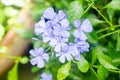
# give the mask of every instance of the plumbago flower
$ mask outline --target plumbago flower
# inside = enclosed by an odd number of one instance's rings
[[[41,75],[41,79],[39,80],[52,80],[52,74],[42,73]]]
[[[49,56],[47,53],[46,54],[43,48],[37,48],[34,50],[30,50],[30,52],[29,52],[34,58],[30,61],[32,65],[36,65],[37,63],[37,67],[42,68],[45,66],[45,62],[44,61],[48,62]]]
[[[87,38],[84,32],[89,32],[87,33],[92,32],[92,26],[89,20],[87,19],[85,19],[82,23],[81,25],[80,20],[78,20],[74,21],[74,26],[78,29],[75,30],[73,34],[74,34],[75,37],[80,39],[81,40],[86,40]]]
[[[80,20],[76,20],[74,21],[74,25],[77,29],[76,28],[72,34],[74,35],[74,42],[72,43],[67,42],[69,41],[70,34],[69,30],[73,29],[72,28],[65,14],[62,10],[59,10],[57,14],[52,7],[50,7],[46,9],[43,14],[40,21],[39,22],[35,24],[35,31],[36,35],[38,35],[42,36],[42,41],[49,44],[49,46],[53,47],[54,49],[55,54],[56,52],[56,57],[59,57],[59,61],[62,63],[65,63],[66,60],[69,61],[73,58],[76,60],[80,60],[80,53],[86,52],[89,51],[89,45],[87,41],[86,43],[87,37],[84,32],[88,33],[92,31],[92,26],[89,20],[87,19],[86,19],[81,22]],[[30,53],[34,58],[31,61],[32,65],[36,65],[36,63],[39,68],[44,67],[44,61],[47,61],[49,58],[48,54],[44,52],[43,48],[38,48],[40,49],[31,50]],[[36,55],[33,55],[34,54]],[[46,56],[43,56],[44,55]]]

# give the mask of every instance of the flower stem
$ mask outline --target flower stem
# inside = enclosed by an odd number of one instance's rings
[[[113,24],[109,21],[108,20],[100,11],[101,10],[96,9],[98,8],[93,5],[92,8],[96,10],[102,17],[110,26],[112,31],[113,30],[114,30]]]
[[[0,55],[0,57],[4,57],[12,59],[16,59],[20,60],[22,58],[20,57],[7,55]]]
[[[120,30],[117,30],[106,34],[99,37],[99,39],[101,39],[105,37],[115,33],[120,31]]]

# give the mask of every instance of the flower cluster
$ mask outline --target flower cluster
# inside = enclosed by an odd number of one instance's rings
[[[46,9],[43,14],[40,21],[39,22],[35,24],[35,31],[36,35],[38,35],[42,36],[42,41],[49,44],[50,46],[54,48],[54,51],[56,55],[56,57],[59,57],[59,61],[62,63],[65,63],[66,59],[69,61],[73,58],[76,60],[80,60],[80,53],[86,52],[89,51],[89,45],[87,41],[86,43],[87,37],[85,34],[86,33],[88,33],[92,31],[92,26],[89,20],[87,19],[86,19],[82,21],[78,20],[74,21],[74,27],[75,28],[77,29],[73,30],[75,31],[71,30],[73,27],[71,27],[66,15],[62,10],[59,10],[57,14],[52,7],[50,7]],[[44,61],[48,61],[49,57],[47,53],[44,52],[43,48],[38,48],[40,49],[31,50],[30,53],[34,57],[31,61],[31,62],[33,65],[37,64],[37,66],[41,68],[44,67]],[[74,42],[70,43],[69,40],[69,36],[70,38],[71,34],[73,35],[74,35]],[[73,32],[70,34],[70,31],[73,31]]]

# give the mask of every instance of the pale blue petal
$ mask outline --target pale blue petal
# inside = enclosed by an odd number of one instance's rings
[[[52,39],[49,43],[50,46],[55,47],[56,45],[57,43],[58,45],[58,41],[56,39]]]
[[[60,52],[61,50],[61,46],[59,42],[54,48],[55,52]]]
[[[66,19],[62,19],[64,20],[60,21],[61,27],[63,27],[63,29],[67,29],[69,26],[69,21]]]
[[[47,19],[53,19],[55,17],[56,13],[55,13],[53,8],[51,7],[50,7],[46,9],[43,14],[43,17]]]
[[[32,65],[36,65],[38,62],[39,61],[39,57],[36,57],[32,59],[31,58],[30,62]]]
[[[81,28],[82,31],[87,32],[92,32],[93,28],[92,30],[92,26],[89,20],[87,19],[83,21],[80,28]]]
[[[70,35],[71,34],[67,31],[62,31],[61,34],[63,37],[69,37]]]
[[[43,59],[48,62],[49,58],[49,55],[46,53],[45,52],[42,56]]]
[[[58,12],[58,16],[57,14],[59,20],[61,20],[65,18],[66,17],[65,13],[61,10],[59,10]]]
[[[65,54],[68,61],[70,61],[72,58],[72,56],[68,53]]]
[[[37,67],[42,68],[43,68],[45,64],[42,58],[39,58],[39,60],[37,66]]]
[[[59,60],[61,63],[65,63],[65,56],[63,55],[59,58]],[[64,53],[63,53],[64,54]]]
[[[77,28],[80,28],[80,20],[75,20],[74,22],[74,26]]]

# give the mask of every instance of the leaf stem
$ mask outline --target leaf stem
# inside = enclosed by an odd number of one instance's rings
[[[99,78],[97,74],[93,68],[92,67],[90,68],[91,70],[95,75],[98,79],[99,79]]]
[[[120,30],[117,30],[106,34],[99,37],[99,39],[101,39],[105,37],[115,33],[120,31]]]
[[[84,12],[84,14],[87,12],[94,3],[93,1],[87,8]]]
[[[100,12],[101,11],[97,9],[97,6],[96,8],[93,4],[92,7],[92,8],[96,10],[102,17],[110,26],[112,30],[112,27],[114,30],[113,24],[109,22],[107,18]]]
[[[99,33],[110,29],[110,27],[109,27],[96,31],[96,33]],[[120,27],[120,25],[115,25],[114,28]]]

